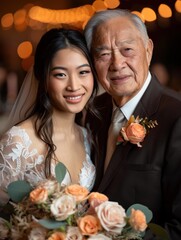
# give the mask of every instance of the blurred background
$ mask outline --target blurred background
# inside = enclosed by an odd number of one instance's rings
[[[145,23],[150,37],[154,43],[154,53],[151,65],[151,69],[158,77],[162,84],[177,91],[181,92],[181,4],[181,0],[91,0],[42,0],[36,1],[20,0],[16,1],[8,0],[1,0],[0,5],[0,95],[0,132],[2,131],[4,124],[18,93],[24,78],[28,70],[32,66],[34,59],[34,54],[37,44],[43,33],[51,28],[69,26],[82,30],[89,19],[95,12],[107,9],[113,9],[117,8],[128,9],[139,15]]]

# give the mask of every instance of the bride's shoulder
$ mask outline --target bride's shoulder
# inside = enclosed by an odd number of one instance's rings
[[[32,136],[34,131],[32,120],[30,119],[28,119],[12,127],[4,133],[1,137],[1,139],[5,139],[9,138],[14,139],[12,140],[23,138],[21,139],[27,138],[28,140],[29,136],[31,139],[31,134]]]
[[[31,116],[31,118],[29,118],[16,125],[18,127],[22,129],[29,130],[30,128],[30,130],[34,129],[34,120]]]

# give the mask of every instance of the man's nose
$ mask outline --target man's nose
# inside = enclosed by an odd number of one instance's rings
[[[125,58],[121,53],[119,50],[116,50],[112,52],[112,54],[110,68],[111,71],[116,71],[122,69],[125,65]]]

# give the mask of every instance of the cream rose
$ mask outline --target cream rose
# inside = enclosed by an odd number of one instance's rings
[[[64,233],[60,232],[55,232],[52,234],[51,235],[48,239],[49,240],[66,240],[66,237]]]
[[[76,198],[76,201],[82,201],[86,199],[89,193],[89,191],[84,187],[77,184],[73,184],[68,186],[65,188],[65,193],[73,196]]]
[[[32,229],[29,236],[28,235],[28,240],[46,240],[46,238],[47,230],[45,228],[41,227],[36,227]]]
[[[30,198],[31,202],[36,203],[34,204],[38,204],[45,203],[48,198],[48,191],[44,188],[38,188],[40,187],[37,188],[30,192]]]
[[[9,232],[9,228],[7,226],[6,220],[4,220],[4,219],[0,217],[0,228],[1,238],[0,239],[7,239]]]
[[[63,195],[58,198],[53,200],[52,204],[50,206],[51,213],[52,213],[56,220],[61,221],[67,219],[67,217],[75,213],[76,209],[76,203],[75,198],[69,195]]]
[[[83,240],[83,237],[78,227],[69,226],[67,229],[67,231],[66,240]]]
[[[134,144],[137,144],[137,146],[141,147],[140,143],[143,141],[146,135],[146,130],[141,124],[137,123],[130,123],[127,127],[123,127],[121,130],[121,133],[124,139],[124,140],[129,141]]]
[[[82,234],[83,235],[88,235],[86,236],[97,234],[98,231],[102,229],[98,218],[92,215],[85,215],[84,217],[80,217],[77,222],[79,227]]]
[[[113,239],[106,236],[103,234],[98,234],[96,235],[91,236],[87,239],[90,240],[111,240]]]
[[[46,189],[48,191],[48,195],[49,195],[59,190],[59,183],[55,180],[48,179],[43,181],[39,184],[39,185],[38,187]]]
[[[141,231],[141,232],[145,231],[147,227],[146,218],[143,212],[139,210],[131,209],[131,215],[129,221],[130,225],[137,231]]]
[[[123,228],[126,224],[125,217],[126,217],[125,210],[116,202],[115,202],[108,201],[104,202],[97,207],[96,206],[95,210],[103,228],[108,231],[114,233],[120,234],[121,233]]]

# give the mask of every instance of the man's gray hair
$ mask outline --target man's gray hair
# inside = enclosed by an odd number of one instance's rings
[[[142,37],[144,42],[146,43],[149,38],[148,35],[146,27],[142,20],[135,14],[134,14],[127,10],[123,9],[117,9],[113,10],[106,10],[98,12],[93,16],[91,18],[88,22],[86,26],[85,25],[84,33],[89,50],[91,50],[92,44],[92,40],[94,36],[95,31],[97,27],[108,20],[119,17],[127,17],[135,26],[141,34]]]

